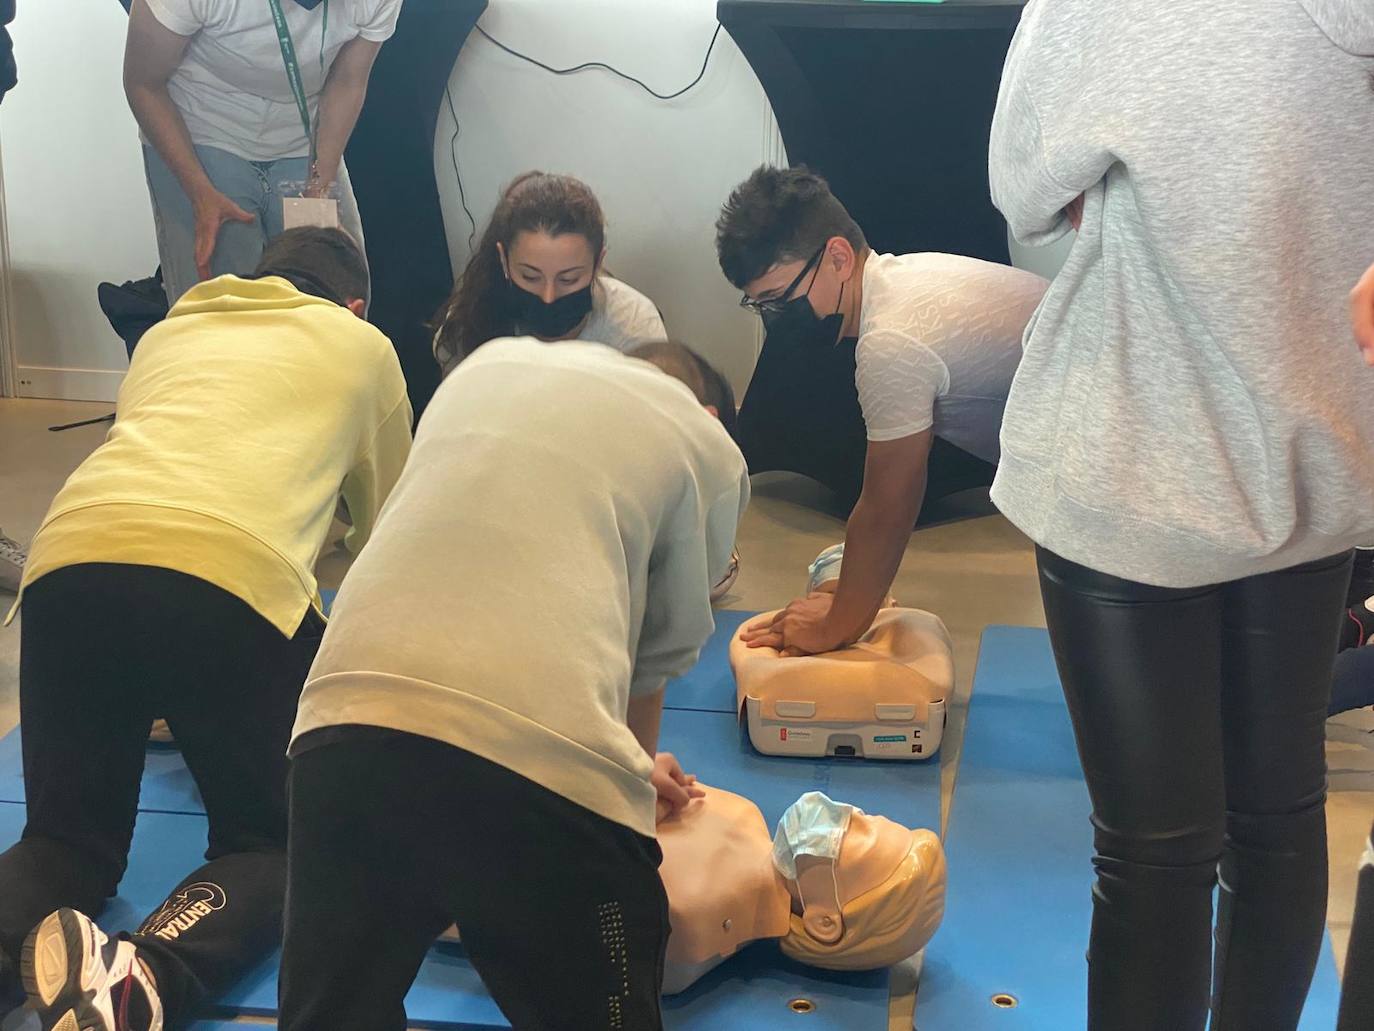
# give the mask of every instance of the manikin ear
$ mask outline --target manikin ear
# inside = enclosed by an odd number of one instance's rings
[[[822,261],[833,268],[841,282],[847,282],[853,275],[857,262],[857,255],[851,243],[842,236],[834,236],[827,241],[826,248]]]
[[[347,309],[360,319],[365,319],[366,301],[361,298],[355,298],[348,301],[345,305]]]
[[[833,859],[801,855],[796,857],[798,893],[802,902],[802,921],[807,934],[814,940],[824,944],[837,943],[844,934],[843,922]]]

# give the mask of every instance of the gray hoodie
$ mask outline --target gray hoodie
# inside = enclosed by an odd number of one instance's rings
[[[1374,370],[1364,366],[1349,329],[1346,295],[1374,257],[1374,0],[1030,0],[1008,58],[992,132],[990,170],[993,197],[1020,241],[1044,244],[1071,232],[1063,207],[1085,192],[1083,226],[1062,271],[1027,329],[1023,359],[1007,405],[994,501],[1033,540],[1073,561],[1126,579],[1179,588],[1221,582],[1307,562],[1374,539]]]

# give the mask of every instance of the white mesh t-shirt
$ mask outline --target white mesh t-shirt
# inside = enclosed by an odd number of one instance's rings
[[[181,63],[168,81],[168,90],[187,127],[194,144],[218,148],[251,161],[270,161],[308,156],[309,145],[288,79],[268,0],[144,0],[157,21],[176,35],[191,37]],[[343,46],[357,37],[381,43],[393,35],[403,0],[332,0],[309,11],[293,0],[281,0],[282,11],[290,30],[312,118],[317,119],[319,96],[332,63]]]
[[[998,461],[1000,425],[1008,393],[1020,360],[1022,336],[1049,283],[1023,270],[968,257],[938,253],[898,255],[870,253],[863,271],[863,297],[856,357],[856,384],[870,442],[900,439],[933,428],[936,435],[988,462]]]

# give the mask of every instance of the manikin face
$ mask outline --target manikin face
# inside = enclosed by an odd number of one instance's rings
[[[590,241],[582,234],[568,233],[555,236],[542,231],[521,231],[511,243],[509,250],[497,243],[507,274],[514,285],[538,297],[547,305],[562,297],[578,292],[591,284],[602,256],[593,252]],[[585,318],[572,331],[556,339],[573,339],[585,325]]]
[[[911,849],[914,832],[883,817],[857,811],[852,814],[837,861],[806,856],[797,856],[798,879],[787,882],[794,912],[802,916],[807,933],[820,942],[831,943],[839,940],[844,931],[841,913],[845,905],[876,887],[888,878]]]

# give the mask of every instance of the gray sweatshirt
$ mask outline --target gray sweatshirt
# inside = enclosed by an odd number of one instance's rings
[[[1374,255],[1374,0],[1030,0],[1008,58],[990,143],[992,197],[1020,241],[1041,245],[1072,231],[1062,209],[1086,193],[1083,226],[1065,265],[1030,324],[1002,430],[1002,459],[992,496],[1001,510],[1036,542],[1073,561],[1126,579],[1175,588],[1222,582],[1315,560],[1374,538],[1374,370],[1364,366],[1349,328],[1347,295]]]

